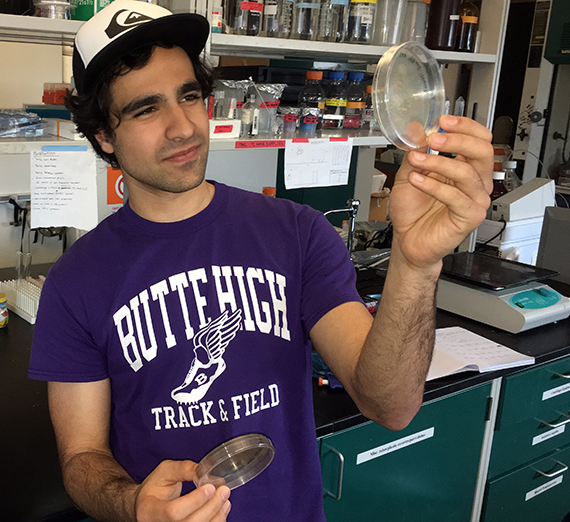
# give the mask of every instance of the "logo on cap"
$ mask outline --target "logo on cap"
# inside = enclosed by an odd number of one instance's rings
[[[115,37],[123,32],[142,24],[153,20],[155,19],[146,15],[133,11],[129,11],[125,9],[121,9],[115,14],[105,32],[110,39]]]

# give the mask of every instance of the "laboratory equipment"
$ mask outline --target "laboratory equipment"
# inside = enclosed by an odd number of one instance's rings
[[[559,271],[559,275],[552,279],[568,284],[570,284],[570,209],[557,207],[552,206],[545,209],[536,264],[537,266]]]
[[[240,2],[235,19],[235,28],[236,34],[254,36],[258,36],[261,30],[263,9],[264,5],[262,1],[251,0],[253,1]]]
[[[265,0],[265,4],[263,16],[263,28],[262,35],[268,37],[279,37],[279,26],[280,22],[279,9],[279,0]]]
[[[402,31],[401,40],[402,42],[409,41],[415,41],[423,44],[425,41],[425,36],[427,20],[428,6],[424,0],[408,0]]]
[[[305,40],[316,40],[318,28],[320,7],[320,1],[313,1],[295,0],[293,11],[293,16],[291,34],[290,38]]]
[[[323,0],[321,4],[317,39],[320,41],[341,42],[345,41],[348,21],[348,10],[349,0]]]
[[[318,116],[317,129],[322,128],[322,120],[325,107],[325,92],[321,84],[323,73],[322,71],[310,70],[306,72],[306,79],[305,84],[298,96],[298,105],[300,108],[309,107],[313,107],[318,109]]]
[[[491,206],[492,210],[491,218],[496,221],[502,220],[509,221],[514,221],[538,217],[542,217],[547,206],[555,206],[555,184],[553,180],[542,178],[535,178],[493,201]]]
[[[394,45],[401,42],[401,37],[404,23],[407,4],[407,0],[384,0],[377,3],[376,24],[376,32],[377,30],[376,39],[380,45]]]
[[[325,108],[323,116],[323,128],[343,128],[344,118],[347,103],[344,89],[342,84],[344,80],[344,72],[340,71],[329,71],[327,77],[330,82],[326,91]]]
[[[218,487],[224,485],[231,489],[235,489],[256,477],[269,466],[275,456],[275,449],[271,441],[262,434],[247,434],[233,439],[218,446],[201,459],[195,469],[194,482],[197,488],[208,483]]]
[[[475,50],[477,32],[479,17],[479,8],[469,1],[464,1],[460,7],[460,13],[456,50],[463,52],[474,52]]]
[[[365,74],[361,72],[348,72],[348,84],[345,91],[346,103],[346,107],[344,121],[344,128],[361,128],[363,117],[365,109],[365,92],[361,84]]]
[[[461,0],[431,0],[428,18],[428,22],[425,40],[425,44],[428,48],[436,50],[454,50],[456,45],[459,20],[459,12],[461,4]]]
[[[258,102],[256,100],[256,94],[249,94],[247,102],[243,105],[241,117],[241,127],[240,136],[244,137],[251,136],[256,136],[259,132],[259,113],[260,111]]]
[[[491,202],[504,195],[508,192],[504,184],[505,174],[503,171],[493,171],[493,189],[490,195]]]
[[[567,318],[570,314],[570,300],[547,285],[542,281],[556,276],[558,272],[475,252],[461,252],[446,256],[443,261],[442,275],[438,283],[436,302],[438,308],[514,333],[520,332]]]
[[[346,41],[353,43],[371,43],[374,37],[375,22],[376,20],[377,0],[364,1],[358,0],[350,0]]]
[[[503,161],[503,170],[505,174],[505,186],[509,192],[521,186],[522,182],[516,173],[517,161]]]
[[[222,0],[214,0],[212,8],[212,12],[211,33],[222,33],[223,25],[223,7]]]
[[[296,0],[278,0],[279,4],[279,11],[280,15],[279,26],[279,38],[288,38],[291,36],[291,32],[293,17],[293,8]]]
[[[391,47],[380,59],[376,68],[372,85],[372,98],[375,117],[386,138],[394,145],[403,150],[412,150],[427,146],[427,135],[439,131],[439,119],[445,109],[445,89],[439,66],[431,51],[418,42],[407,42]]]

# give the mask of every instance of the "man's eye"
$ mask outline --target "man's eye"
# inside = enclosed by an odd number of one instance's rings
[[[183,101],[194,101],[200,99],[201,99],[201,94],[196,92],[192,92],[194,93],[190,93],[186,94],[183,98]]]
[[[154,111],[154,107],[147,107],[142,110],[138,112],[134,115],[135,118],[149,114]]]

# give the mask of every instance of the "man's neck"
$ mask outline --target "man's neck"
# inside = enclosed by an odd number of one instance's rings
[[[129,203],[132,210],[141,217],[150,221],[167,223],[181,221],[189,218],[199,213],[207,207],[214,197],[215,189],[214,185],[204,180],[201,184],[194,188],[182,193],[150,193],[138,187],[128,183],[127,184]]]

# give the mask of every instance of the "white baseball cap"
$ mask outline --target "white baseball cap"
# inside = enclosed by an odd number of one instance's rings
[[[73,72],[75,87],[80,95],[89,92],[98,76],[115,60],[137,48],[158,41],[174,44],[184,49],[190,57],[198,57],[203,49],[210,32],[208,21],[201,15],[187,13],[175,14],[158,5],[139,0],[115,0],[81,26],[76,35],[73,57]]]

